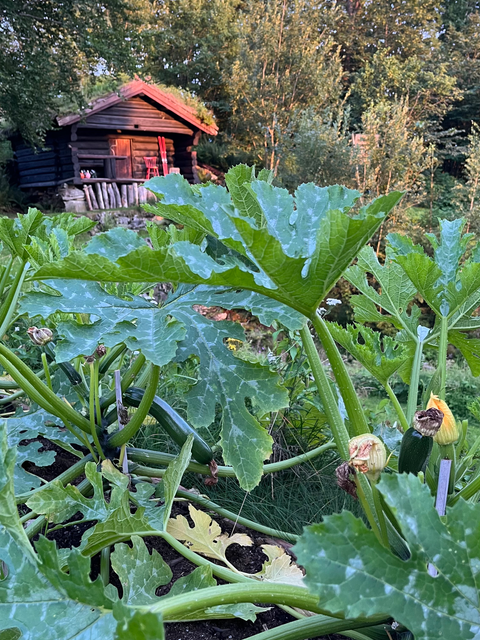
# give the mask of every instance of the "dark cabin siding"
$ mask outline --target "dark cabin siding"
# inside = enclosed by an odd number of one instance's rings
[[[17,162],[17,172],[20,188],[26,188],[41,186],[55,186],[65,182],[71,182],[74,177],[74,168],[70,143],[70,126],[60,130],[48,132],[43,149],[34,149],[20,138],[13,139],[12,144]]]
[[[189,135],[193,135],[193,129],[152,104],[141,98],[136,97],[117,104],[87,117],[84,122],[79,122],[79,128],[119,129],[123,130],[152,131],[160,133],[177,133]]]
[[[146,171],[144,157],[156,157],[160,175],[162,171],[159,151],[158,136],[146,133],[133,135],[125,133],[115,133],[111,131],[79,129],[77,139],[74,144],[79,154],[104,155],[110,155],[112,144],[115,139],[129,139],[131,143],[132,165],[132,178],[138,180],[145,179]],[[174,142],[172,138],[164,136],[166,140],[167,158],[169,167],[174,167]],[[99,171],[103,166],[103,160],[86,159],[81,161],[81,166]]]

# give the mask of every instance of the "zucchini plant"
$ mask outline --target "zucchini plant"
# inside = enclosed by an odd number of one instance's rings
[[[464,498],[474,500],[480,490],[473,453],[455,465],[467,442],[464,424],[457,444],[444,438],[446,361],[448,343],[458,346],[476,372],[476,342],[462,333],[478,326],[474,313],[480,301],[480,264],[460,221],[442,223],[440,242],[432,238],[434,259],[401,236],[391,236],[384,265],[366,245],[403,194],[395,192],[363,205],[359,193],[339,186],[321,188],[302,184],[294,195],[271,185],[271,175],[240,165],[227,173],[226,188],[214,185],[191,186],[177,173],[146,183],[160,201],[146,209],[181,226],[163,229],[150,222],[148,241],[130,231],[118,228],[94,237],[82,248],[57,240],[54,223],[36,213],[0,227],[0,238],[11,251],[10,261],[2,271],[3,297],[0,319],[5,336],[17,312],[56,332],[56,348],[49,347],[46,334],[39,338],[45,382],[4,344],[0,344],[0,364],[9,376],[4,385],[14,384],[40,410],[5,421],[9,445],[19,444],[37,423],[44,433],[72,450],[72,442],[84,445],[77,464],[42,488],[13,462],[14,452],[4,448],[4,508],[0,510],[6,550],[1,557],[9,574],[0,588],[7,605],[0,626],[10,628],[15,597],[7,596],[8,584],[22,584],[21,593],[49,609],[50,637],[114,637],[163,638],[163,623],[183,615],[202,618],[233,614],[228,604],[272,602],[287,607],[298,619],[278,637],[295,640],[332,632],[375,634],[374,625],[399,621],[420,639],[437,637],[443,621],[457,637],[477,638],[475,573],[452,572],[447,539],[459,546],[472,544],[473,537],[463,540],[477,506],[465,507]],[[305,585],[267,584],[211,563],[192,549],[188,536],[176,538],[168,530],[168,515],[186,469],[214,477],[232,474],[243,488],[251,491],[265,474],[300,463],[334,446],[343,461],[338,478],[361,500],[370,529],[346,512],[306,531],[297,544],[298,557],[307,569]],[[260,418],[287,405],[287,394],[278,376],[267,367],[236,358],[224,342],[244,337],[237,324],[210,321],[195,310],[197,305],[248,309],[264,324],[279,323],[300,337],[334,441],[294,459],[266,465],[273,441]],[[152,582],[143,601],[129,602],[127,588],[121,599],[111,586],[88,580],[88,558],[100,553],[104,576],[123,552],[136,567],[140,557],[161,566],[158,557],[148,558],[141,537],[158,535],[193,562],[232,584],[152,602]],[[373,433],[337,345],[343,347],[382,383],[397,413],[399,428],[405,432],[400,461],[394,449],[388,461],[383,441]],[[187,423],[156,398],[160,369],[172,361],[182,362],[192,355],[199,360],[199,376],[187,394]],[[344,329],[328,322],[318,307],[343,273],[361,293],[354,301],[357,325]],[[80,548],[63,557],[42,537],[33,549],[29,541],[48,523],[58,526],[80,510],[83,522],[98,522],[84,533]],[[179,457],[127,446],[150,413],[183,448]],[[445,532],[432,502],[447,459],[450,512],[459,520]],[[438,353],[437,372],[419,413],[418,380],[424,347]],[[213,463],[211,446],[196,432],[214,422],[216,408],[221,410],[220,446],[225,465]],[[404,495],[436,524],[417,542],[411,533]],[[407,410],[403,410],[388,381],[397,370],[410,385]],[[17,616],[12,619],[26,637],[43,637],[37,612],[33,607],[26,623]],[[422,326],[415,298],[420,294],[438,318],[432,330]],[[168,281],[176,286],[165,302],[159,305],[148,294],[153,284]],[[55,612],[66,604],[78,607],[80,626],[65,632],[66,617]],[[418,438],[409,428],[423,424],[423,413],[436,417],[436,428]],[[384,338],[365,324],[389,321],[398,333]],[[17,579],[22,557],[28,575],[37,576],[33,591]],[[111,462],[126,461],[136,492]],[[345,561],[334,558],[334,531],[340,532]],[[337,384],[334,388],[315,343],[320,341]],[[145,479],[164,477],[159,496]],[[130,421],[123,420],[122,403],[137,408]],[[409,584],[410,591],[400,604],[391,599]],[[26,504],[29,511],[19,520],[14,503]],[[368,597],[357,599],[362,578],[368,586]],[[432,595],[439,577],[444,588],[437,602]],[[423,624],[415,607],[430,609]],[[86,477],[76,489],[69,483],[84,473]],[[390,472],[409,471],[414,475],[381,473],[388,463]],[[275,630],[259,636],[261,640],[277,638]],[[208,502],[208,507],[226,515],[221,506]],[[391,568],[388,581],[380,579],[386,566]],[[366,282],[366,272],[376,279],[378,287]],[[70,381],[68,397],[64,389],[65,374]],[[143,585],[148,578],[143,574],[134,577]],[[318,614],[311,619],[297,608]],[[211,587],[210,573],[201,586]],[[128,353],[129,366],[119,366]],[[121,373],[115,386],[112,371]],[[355,539],[366,543],[359,552]],[[274,533],[291,540],[289,533]]]

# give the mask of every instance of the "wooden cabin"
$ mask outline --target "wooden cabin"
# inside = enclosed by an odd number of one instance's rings
[[[96,182],[120,185],[130,185],[144,182],[147,174],[144,157],[154,157],[161,176],[164,172],[160,155],[159,138],[164,138],[167,157],[168,169],[181,173],[191,183],[199,182],[196,167],[196,153],[191,149],[197,143],[201,134],[217,135],[217,125],[204,123],[198,116],[195,110],[170,94],[140,80],[135,80],[124,85],[116,92],[93,101],[83,113],[77,113],[56,117],[55,128],[47,133],[44,149],[34,149],[18,136],[12,139],[19,185],[23,189],[55,187],[66,183],[78,186]],[[84,178],[80,176],[93,170],[96,177]]]

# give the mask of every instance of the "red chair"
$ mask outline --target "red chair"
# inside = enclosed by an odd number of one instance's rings
[[[147,171],[146,179],[148,180],[152,176],[159,176],[159,170],[157,164],[157,158],[155,157],[144,157],[144,160]]]

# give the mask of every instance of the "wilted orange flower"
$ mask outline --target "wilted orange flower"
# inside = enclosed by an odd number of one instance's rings
[[[371,479],[376,480],[386,465],[386,451],[383,442],[377,437],[371,434],[363,434],[350,439],[349,446],[350,463],[358,472],[366,474]]]
[[[444,415],[443,421],[439,430],[434,437],[435,442],[440,445],[446,445],[455,443],[459,439],[459,434],[455,419],[447,403],[431,393],[430,399],[427,405],[427,409],[435,408],[441,411]]]

